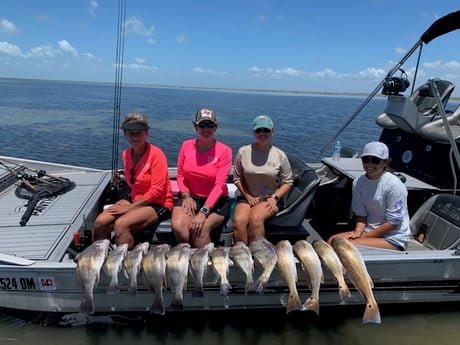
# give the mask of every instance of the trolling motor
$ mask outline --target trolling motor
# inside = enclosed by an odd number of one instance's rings
[[[405,91],[410,85],[410,83],[404,70],[400,69],[401,75],[398,77],[386,77],[383,86],[382,94],[387,95],[401,95],[401,93]]]

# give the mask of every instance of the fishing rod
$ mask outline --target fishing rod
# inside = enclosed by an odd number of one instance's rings
[[[114,104],[113,125],[112,157],[112,174],[111,185],[112,189],[116,183],[118,167],[119,143],[120,120],[121,114],[122,79],[123,73],[123,59],[124,51],[125,29],[126,5],[126,0],[119,0],[118,12],[117,41],[116,51],[115,78]]]

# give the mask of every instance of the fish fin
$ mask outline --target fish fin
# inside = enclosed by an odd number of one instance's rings
[[[307,299],[307,300],[303,305],[304,310],[309,310],[314,311],[318,316],[319,314],[319,300],[316,298],[311,297]]]
[[[372,279],[368,273],[367,278],[367,279],[371,288],[374,288],[374,284]]]
[[[378,306],[376,302],[374,303],[375,302],[371,303],[367,303],[363,318],[363,323],[375,323],[380,324],[381,322],[381,318]]]
[[[295,310],[303,310],[303,305],[298,294],[290,294],[288,299],[286,313],[289,313]]]

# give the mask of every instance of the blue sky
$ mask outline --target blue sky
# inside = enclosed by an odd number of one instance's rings
[[[124,44],[123,82],[161,85],[336,92],[371,92],[389,71],[418,40],[423,32],[438,18],[460,9],[456,0],[359,0],[355,1],[275,0],[127,0],[126,13],[126,36]],[[0,77],[110,82],[115,80],[116,43],[118,4],[116,0],[15,0],[2,3],[0,15]],[[417,85],[432,77],[442,77],[460,85],[460,29],[435,40],[424,46]],[[417,53],[403,67],[410,76],[416,62]],[[453,96],[460,95],[457,89]]]

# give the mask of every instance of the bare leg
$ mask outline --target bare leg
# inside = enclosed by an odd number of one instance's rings
[[[248,229],[249,217],[251,209],[249,204],[243,203],[238,203],[235,208],[234,215],[232,220],[233,228],[233,236],[234,242],[241,241],[248,245]]]
[[[186,212],[182,206],[174,206],[172,213],[171,222],[172,230],[177,242],[181,243],[185,242],[189,242],[189,229],[191,220],[193,217],[192,215]]]
[[[116,237],[117,245],[127,243],[128,245],[128,249],[131,250],[134,246],[134,239],[132,235],[132,232],[140,231],[144,229],[149,226],[156,224],[158,221],[158,217],[155,210],[149,206],[144,206],[130,211],[117,219],[115,222],[114,229]]]
[[[265,229],[264,225],[265,221],[272,217],[274,214],[270,213],[270,212],[266,206],[266,201],[256,205],[251,208],[248,230],[248,239],[250,243],[255,237],[260,236],[265,236]]]

